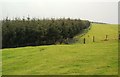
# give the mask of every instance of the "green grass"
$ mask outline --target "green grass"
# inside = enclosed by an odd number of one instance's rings
[[[111,42],[112,40],[112,42],[116,40],[118,40],[118,25],[108,24],[92,24],[91,28],[88,33],[81,37],[82,36],[76,36],[75,38],[79,39],[79,42],[76,43],[83,43],[83,38],[86,38],[86,43],[94,43],[92,42],[93,40],[92,41],[94,35],[95,39],[95,43],[98,42],[96,43],[101,42],[103,42],[105,39],[107,34],[109,42]]]
[[[96,38],[96,42],[93,43],[90,39],[86,44],[81,44],[81,41],[80,36],[78,36],[74,37],[80,40],[76,43],[71,45],[55,45],[45,46],[27,47],[15,48],[3,49],[2,53],[3,65],[3,70],[2,74],[5,75],[46,75],[44,74],[51,75],[61,75],[65,74],[74,75],[114,75],[118,74],[118,51],[117,32],[117,25],[98,24],[92,24],[91,30],[85,35],[81,38],[84,38],[84,36],[87,40],[89,34],[89,38],[93,36],[93,34]],[[103,41],[106,34],[110,36],[108,36],[109,40],[107,41]]]

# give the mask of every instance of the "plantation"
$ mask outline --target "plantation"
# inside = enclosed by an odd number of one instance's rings
[[[15,47],[32,46],[45,45],[49,45],[59,43],[66,43],[67,39],[73,38],[73,37],[79,33],[80,33],[85,29],[86,29],[90,26],[90,22],[88,21],[77,19],[69,19],[71,18],[65,19],[66,18],[60,19],[52,19],[54,18],[50,19],[30,19],[29,17],[26,19],[20,19],[16,18],[13,20],[11,20],[7,18],[6,19],[2,21],[2,31],[3,35],[2,33],[3,39],[2,38],[3,45],[2,43],[3,48]]]
[[[88,32],[84,31],[81,33],[84,35],[78,34],[74,37],[72,38],[76,40],[77,41],[73,44],[64,44],[56,45],[32,46],[15,48],[6,48],[2,50],[2,57],[3,61],[2,65],[3,67],[2,74],[5,75],[67,75],[65,74],[74,75],[117,75],[118,73],[118,25],[106,24],[96,24],[92,23],[89,31]],[[83,44],[83,38],[87,39],[85,44]],[[93,42],[93,35],[95,38],[95,42]],[[108,35],[107,40],[104,39],[106,39],[106,35]]]

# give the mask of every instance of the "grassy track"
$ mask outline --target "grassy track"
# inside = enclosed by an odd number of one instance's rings
[[[81,44],[81,38],[77,43],[70,45],[59,45],[43,46],[29,47],[17,48],[3,49],[2,53],[3,63],[3,70],[2,74],[5,75],[28,75],[36,75],[53,74],[57,74],[57,75],[61,74],[65,74],[88,75],[113,75],[117,74],[118,70],[118,53],[117,30],[117,25],[99,24],[92,24],[92,28],[91,29],[87,34],[82,37],[83,39],[84,37],[87,39],[87,43],[85,44]],[[88,38],[91,38],[93,35],[96,37],[96,42],[92,43],[91,40],[93,39],[90,39],[88,42]],[[106,33],[108,35],[109,39],[108,41],[103,41],[105,37]],[[76,36],[75,38],[80,38],[80,36]]]

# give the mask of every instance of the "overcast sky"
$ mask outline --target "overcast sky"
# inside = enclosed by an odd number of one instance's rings
[[[0,8],[2,13],[0,13],[0,19],[1,19],[7,16],[11,18],[16,17],[21,17],[25,16],[25,17],[29,15],[31,17],[43,18],[43,17],[48,18],[55,17],[53,18],[66,17],[75,18],[86,19],[92,21],[102,22],[111,23],[117,23],[118,21],[118,0],[105,0],[107,1],[101,0],[89,0],[89,3],[88,0],[0,0]]]

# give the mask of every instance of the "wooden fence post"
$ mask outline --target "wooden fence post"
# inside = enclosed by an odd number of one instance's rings
[[[93,35],[93,42],[95,42],[95,37]]]
[[[108,35],[106,35],[106,40],[108,37]]]
[[[107,34],[105,40],[107,41],[108,40],[108,36]]]
[[[86,39],[84,37],[83,43],[85,44],[86,43]]]
[[[120,40],[120,33],[118,39]]]

